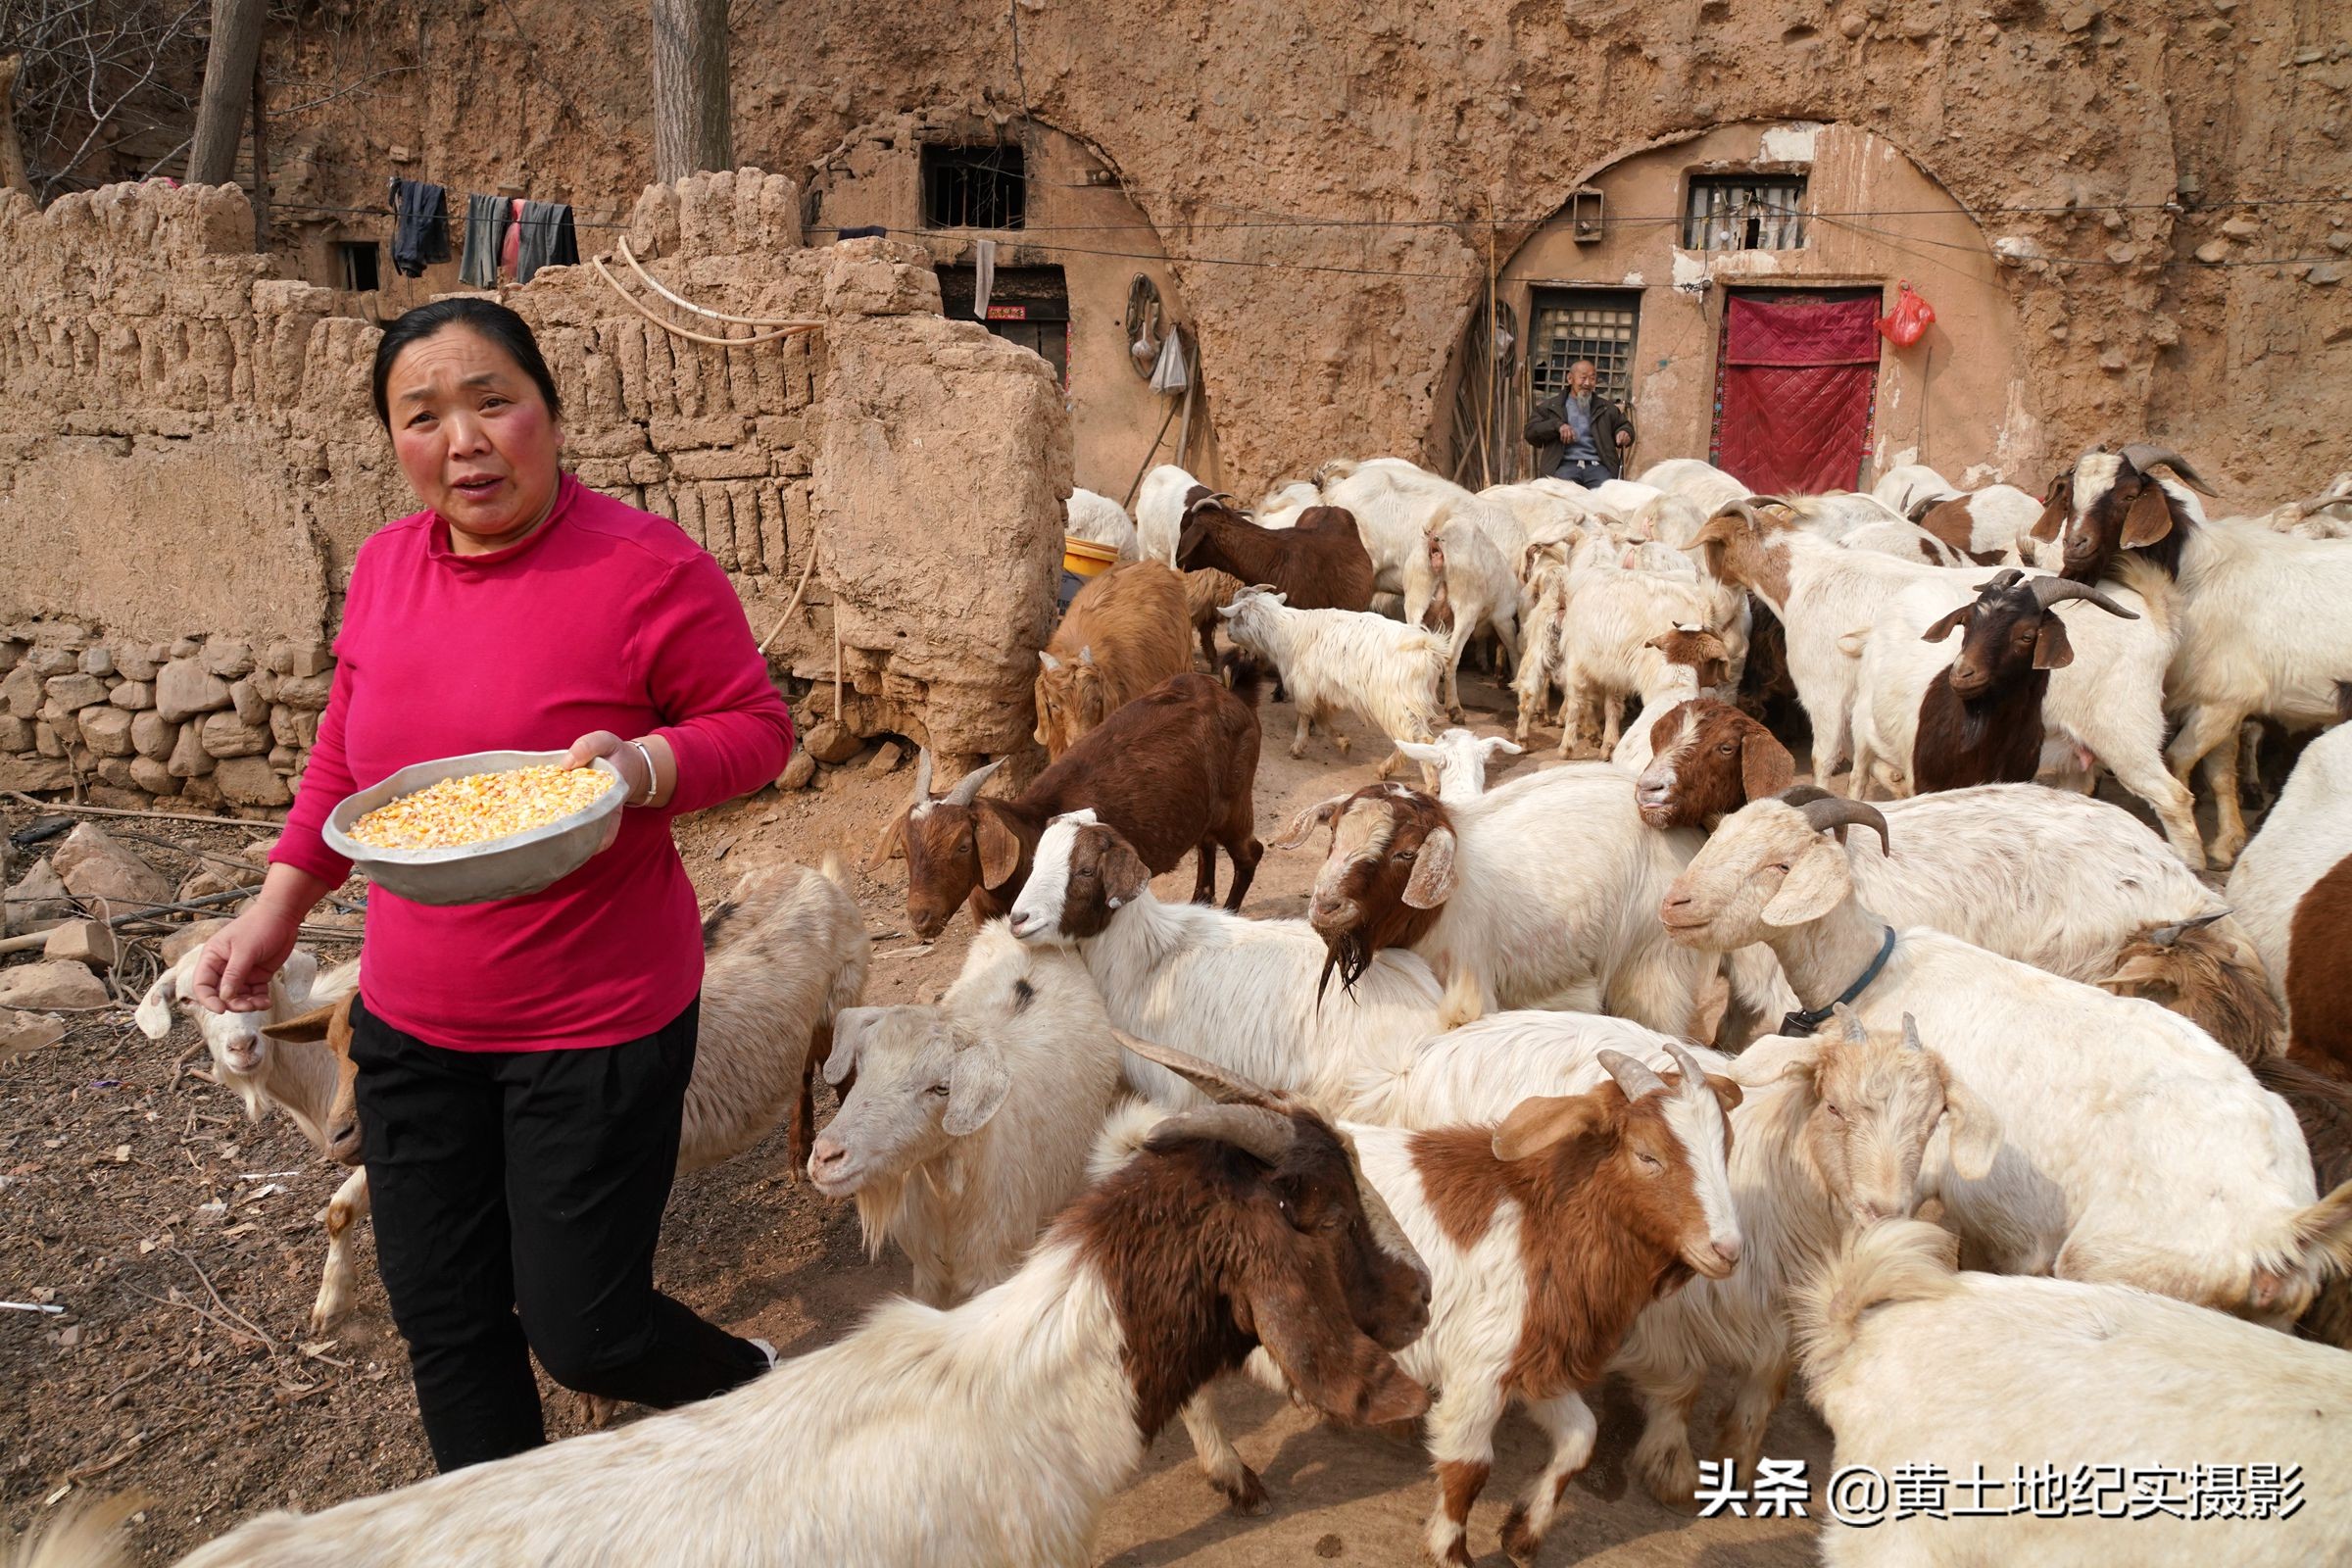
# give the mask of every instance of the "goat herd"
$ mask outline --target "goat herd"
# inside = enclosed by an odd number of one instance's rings
[[[1642,1405],[1634,1473],[1664,1502],[1692,1505],[1702,1454],[1755,1475],[1768,1419],[1798,1369],[1846,1467],[2016,1481],[2015,1505],[1823,1522],[1832,1564],[2324,1563],[2352,1552],[2352,725],[2312,742],[2250,845],[2239,812],[2241,725],[2336,723],[2352,697],[2352,482],[2265,517],[2209,518],[2178,455],[2135,445],[2086,454],[2039,499],[2001,485],[1963,496],[1923,468],[1895,469],[1873,495],[1765,497],[1686,460],[1591,492],[1545,480],[1472,494],[1395,459],[1334,464],[1249,511],[1167,467],[1146,478],[1136,515],[1081,491],[1071,524],[1130,558],[1083,589],[1040,658],[1037,734],[1053,760],[1018,794],[982,796],[994,763],[934,796],[930,756],[873,858],[904,858],[908,923],[930,939],[967,906],[977,926],[957,980],[932,1004],[861,1007],[868,941],[838,865],[755,872],[715,920],[681,1166],[726,1159],[782,1118],[812,1181],[911,1260],[914,1297],[728,1396],[321,1512],[260,1518],[188,1560],[234,1564],[806,1563],[1077,1564],[1154,1432],[1181,1415],[1208,1480],[1243,1513],[1269,1505],[1205,1395],[1237,1368],[1346,1423],[1424,1422],[1438,1486],[1427,1550],[1460,1564],[1504,1409],[1523,1406],[1550,1445],[1501,1524],[1510,1559],[1531,1561],[1597,1437],[1587,1392],[1614,1370]],[[223,1080],[357,1166],[339,1006],[358,977],[296,960],[269,1015],[198,1018]],[[1296,704],[1294,747],[1347,715],[1395,745],[1376,782],[1299,810],[1273,848],[1328,835],[1305,919],[1249,919],[1262,683]],[[1565,763],[1484,789],[1494,739],[1446,729],[1464,650],[1488,638],[1513,668],[1520,740],[1559,698]],[[348,1228],[367,1206],[361,1168],[332,1204],[318,1328],[349,1302]],[[1810,729],[1814,785],[1767,722],[1791,697]],[[2164,837],[2088,792],[2100,766],[2153,810]],[[44,1547],[52,1564],[102,1550],[103,1509]],[[2137,1475],[2112,1512],[2066,1481],[2105,1467]],[[1694,1442],[1692,1408],[1711,1375],[1732,1391],[1720,1432]],[[1194,902],[1162,903],[1150,883],[1196,851]],[[2219,831],[2207,854],[2186,779],[2201,760]],[[184,964],[161,979],[139,1021],[164,1032]],[[808,1079],[820,1067],[842,1102],[818,1134]],[[2221,896],[2196,873],[2237,861]]]

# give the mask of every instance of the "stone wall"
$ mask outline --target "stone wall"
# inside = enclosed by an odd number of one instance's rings
[[[281,805],[311,743],[330,673],[325,652],[355,553],[374,527],[416,507],[369,405],[368,378],[378,328],[334,313],[330,291],[271,277],[268,260],[248,252],[249,209],[236,190],[114,186],[38,209],[11,192],[0,200],[0,787],[132,790],[256,807]],[[830,710],[837,629],[850,728],[908,735],[960,761],[1020,748],[1029,733],[1030,667],[1049,627],[1070,445],[1057,388],[1036,357],[938,314],[938,286],[922,251],[880,239],[804,248],[796,183],[749,170],[647,189],[632,218],[631,242],[671,289],[730,315],[819,320],[821,331],[733,350],[675,337],[629,307],[589,268],[552,269],[504,296],[533,324],[565,402],[565,459],[586,484],[673,519],[726,568],[806,719]],[[790,624],[776,624],[814,550],[820,565]],[[638,285],[633,292],[674,321],[743,334],[664,306]]]

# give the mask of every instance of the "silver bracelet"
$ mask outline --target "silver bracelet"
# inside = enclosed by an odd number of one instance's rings
[[[638,752],[645,764],[648,776],[647,790],[643,801],[629,803],[635,805],[651,805],[659,788],[658,771],[650,752],[642,742],[632,739],[626,743]]]

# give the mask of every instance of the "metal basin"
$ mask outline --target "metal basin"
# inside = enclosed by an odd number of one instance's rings
[[[591,765],[609,780],[606,792],[589,807],[538,828],[475,844],[433,849],[387,849],[359,844],[347,832],[368,811],[448,778],[562,761],[566,752],[490,751],[415,763],[341,801],[328,815],[322,835],[330,850],[349,858],[369,881],[406,900],[431,906],[459,906],[537,894],[575,870],[613,841],[629,787],[609,760],[599,758]]]

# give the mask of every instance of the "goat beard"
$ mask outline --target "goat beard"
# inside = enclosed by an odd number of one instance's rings
[[[1326,958],[1318,980],[1316,1003],[1319,1008],[1335,967],[1339,973],[1345,990],[1351,997],[1354,985],[1372,962],[1372,951],[1361,930],[1348,929],[1325,935]]]

